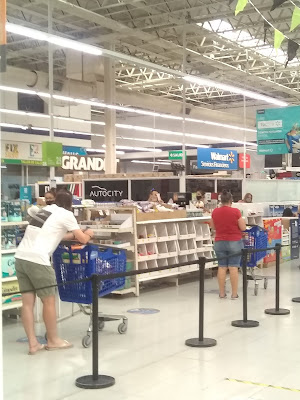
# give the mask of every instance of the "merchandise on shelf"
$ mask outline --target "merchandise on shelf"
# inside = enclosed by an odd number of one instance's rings
[[[15,258],[13,254],[6,254],[1,256],[2,274],[2,278],[12,277],[16,275],[15,264]]]
[[[19,285],[17,280],[13,280],[15,281],[3,282],[2,283],[2,294],[6,294],[8,296],[2,296],[2,303],[3,305],[12,303],[17,302],[21,300],[21,294],[14,295],[10,295],[10,293],[18,292],[19,290]]]

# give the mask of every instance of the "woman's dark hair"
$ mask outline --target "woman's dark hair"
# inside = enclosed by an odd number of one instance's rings
[[[63,190],[59,190],[56,194],[56,197],[55,202],[57,206],[64,208],[68,210],[71,210],[72,208],[73,195],[72,194],[70,191],[62,189]]]
[[[56,196],[56,189],[55,188],[51,188],[50,190],[45,193],[45,195],[48,194],[52,194],[55,198]]]
[[[223,204],[227,204],[232,202],[233,198],[232,199],[232,194],[226,190],[223,190],[221,196],[221,203]]]
[[[286,208],[285,210],[284,208],[283,215],[281,216],[286,217],[294,217],[294,215],[291,209],[290,208]]]

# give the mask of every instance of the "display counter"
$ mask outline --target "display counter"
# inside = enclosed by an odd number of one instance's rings
[[[196,260],[201,256],[208,258],[213,258],[213,244],[209,224],[211,217],[186,218],[185,210],[172,212],[156,213],[137,213],[135,207],[104,207],[100,206],[86,210],[86,220],[81,221],[81,227],[94,229],[95,235],[94,243],[112,245],[126,250],[129,267],[137,270],[155,268],[165,266],[171,266],[183,262],[190,262],[190,265],[173,269],[151,272],[134,277],[124,289],[114,293],[121,294],[133,293],[139,297],[140,287],[142,283],[164,278],[178,279],[181,275],[199,270]],[[211,268],[216,265],[207,262],[206,268]],[[164,214],[158,215],[159,219],[156,219],[156,214]]]

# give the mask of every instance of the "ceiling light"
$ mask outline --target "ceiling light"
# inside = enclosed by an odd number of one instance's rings
[[[169,167],[170,163],[164,162],[153,162],[149,161],[135,160],[130,161],[133,163],[147,164],[156,165],[168,165]]]
[[[148,152],[162,152],[162,150],[160,149],[154,148],[136,147],[129,146],[117,145],[116,147],[117,149],[132,150]],[[105,143],[102,147],[106,147]],[[134,140],[134,138],[131,138],[131,140]]]
[[[93,55],[98,55],[96,56],[102,55],[102,50],[98,47],[83,43],[73,40],[44,32],[22,26],[7,22],[6,25],[6,31],[12,33],[41,41],[45,41],[61,47],[72,49],[81,52]]]
[[[87,152],[102,153],[106,153],[106,150],[104,149],[86,149]],[[119,155],[123,155],[126,153],[123,151],[116,151],[116,154]]]
[[[265,102],[279,106],[284,107],[288,106],[288,103],[257,93],[237,87],[206,79],[194,76],[187,75],[183,79],[191,83],[199,84],[197,85],[202,86],[206,86],[216,88],[233,93],[242,95],[253,99],[265,101]]]

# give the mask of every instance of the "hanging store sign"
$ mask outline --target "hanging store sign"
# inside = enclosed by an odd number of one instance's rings
[[[183,152],[182,150],[172,150],[174,151],[169,151],[169,160],[182,160]]]
[[[238,155],[237,151],[228,150],[222,149],[213,149],[197,148],[197,165],[198,169],[215,170],[238,170]]]
[[[28,164],[35,164],[35,162],[42,162],[42,145],[38,143],[30,143],[7,141],[3,141],[1,148],[1,155],[2,159],[6,161],[11,164],[26,164],[25,160],[28,161]],[[8,162],[7,160],[12,160]]]
[[[85,199],[89,199],[98,202],[118,202],[125,199],[128,199],[128,180],[123,180],[101,181],[90,181],[86,180],[88,181],[84,181],[84,187]]]
[[[251,166],[251,158],[249,154],[243,155],[245,154],[241,153],[239,155],[239,168],[244,168],[249,169]]]
[[[105,164],[103,159],[98,157],[91,157],[77,156],[63,155],[62,160],[62,168],[66,170],[85,171],[103,171],[105,168]]]
[[[42,154],[43,160],[43,165],[53,167],[60,167],[62,164],[62,158],[63,148],[62,143],[52,142],[43,142],[42,145],[42,150],[43,156]]]
[[[63,155],[87,156],[87,154],[86,149],[82,147],[72,146],[63,146]]]
[[[300,153],[300,106],[272,109],[258,110],[256,118],[257,128],[257,132],[258,154],[264,155],[271,154]]]

